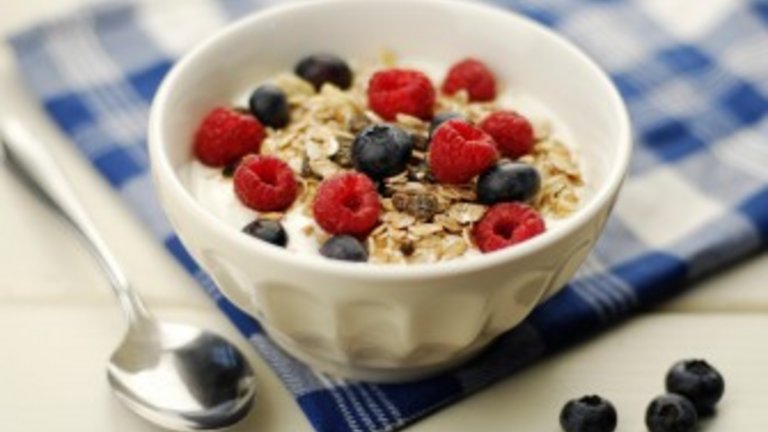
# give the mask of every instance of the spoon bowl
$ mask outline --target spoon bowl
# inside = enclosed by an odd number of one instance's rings
[[[118,398],[139,415],[166,428],[183,431],[220,429],[234,424],[243,418],[251,407],[255,391],[255,374],[237,347],[219,335],[189,325],[161,323],[153,317],[129,282],[116,259],[93,225],[67,181],[43,146],[16,119],[6,118],[0,126],[0,157],[33,191],[79,235],[104,271],[128,321],[128,330],[121,344],[112,356],[107,369],[109,382]]]
[[[254,398],[254,373],[246,360],[234,345],[218,335],[187,325],[163,323],[152,323],[139,331],[129,330],[121,344],[112,356],[107,368],[108,378],[116,396],[135,412],[153,422],[168,428],[184,430],[202,430],[223,428],[236,423],[246,415]]]

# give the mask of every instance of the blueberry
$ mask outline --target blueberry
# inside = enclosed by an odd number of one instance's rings
[[[448,111],[444,111],[446,112],[441,112],[435,115],[432,120],[430,124],[429,133],[430,138],[436,129],[443,123],[448,120],[453,119],[465,119],[460,113]]]
[[[323,244],[320,250],[321,255],[331,259],[358,262],[364,262],[368,260],[368,254],[364,245],[357,238],[347,235],[338,235],[330,238]]]
[[[678,394],[687,398],[692,402],[700,416],[712,413],[716,404],[722,397],[725,385],[722,375],[714,368],[704,360],[693,359],[680,361],[673,365],[666,375],[666,388],[668,392]]]
[[[318,53],[303,58],[296,66],[294,70],[295,74],[312,84],[319,91],[323,84],[327,82],[333,84],[341,89],[348,89],[352,82],[352,72],[347,63],[337,56],[325,53]]]
[[[615,408],[608,400],[596,395],[591,395],[568,401],[563,408],[560,415],[560,424],[564,431],[569,432],[611,432],[615,430],[617,423],[617,414]]]
[[[485,204],[493,204],[501,202],[518,201],[528,201],[534,197],[540,188],[541,180],[539,173],[534,167],[522,163],[511,162],[498,164],[479,176],[476,187],[478,201]]]
[[[685,397],[675,394],[666,394],[657,397],[651,402],[647,409],[645,418],[646,426],[650,432],[689,432],[695,430],[698,420],[696,410],[692,403]]]
[[[283,128],[289,121],[290,117],[289,112],[289,108],[286,96],[282,89],[274,85],[266,84],[257,88],[250,97],[249,102],[249,107],[252,114],[264,125],[275,128]]]
[[[406,169],[413,150],[413,137],[403,130],[393,125],[379,124],[367,127],[356,136],[352,148],[352,158],[356,169],[364,173],[374,180],[380,180],[401,173]]]
[[[258,220],[258,219],[245,226],[242,230],[245,233],[271,244],[282,247],[286,247],[288,240],[288,236],[280,222],[268,220]]]

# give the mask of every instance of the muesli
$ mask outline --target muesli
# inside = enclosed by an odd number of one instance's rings
[[[208,170],[207,181],[223,184],[254,217],[241,229],[259,240],[305,253],[308,245],[327,258],[378,263],[424,263],[441,261],[510,247],[546,231],[546,220],[565,218],[578,209],[583,182],[580,167],[571,149],[553,136],[548,119],[529,119],[498,101],[500,85],[487,65],[470,57],[451,66],[438,89],[422,71],[398,65],[393,54],[386,53],[376,62],[354,66],[331,54],[314,54],[301,59],[292,72],[280,74],[260,85],[249,97],[247,108],[215,107],[202,121],[195,134],[193,148],[199,170]],[[292,215],[302,215],[301,223],[286,225],[285,220]]]

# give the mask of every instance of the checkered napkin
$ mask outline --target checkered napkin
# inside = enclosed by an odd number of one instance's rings
[[[514,0],[499,2],[500,6],[516,10],[560,31],[591,54],[610,72],[630,107],[637,143],[628,182],[599,243],[568,288],[537,309],[525,323],[501,337],[485,354],[459,369],[425,381],[399,385],[381,385],[351,382],[319,374],[286,357],[265,337],[259,325],[228,303],[182,248],[156,201],[147,168],[145,141],[148,107],[158,84],[175,59],[195,42],[234,18],[265,4],[249,0],[167,0],[141,3],[108,2],[25,30],[10,39],[26,82],[53,119],[104,176],[156,236],[199,281],[278,374],[318,431],[391,431],[404,426],[527,365],[544,355],[592,334],[642,308],[679,292],[687,283],[766,247],[768,238],[768,2],[760,0],[654,1]]]

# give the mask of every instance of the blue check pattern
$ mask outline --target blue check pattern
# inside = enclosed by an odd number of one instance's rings
[[[115,188],[142,221],[198,281],[283,380],[315,428],[320,432],[394,431],[500,379],[547,354],[589,337],[638,311],[681,292],[695,280],[764,249],[768,243],[768,138],[768,3],[761,0],[734,2],[716,18],[685,34],[641,0],[511,0],[495,2],[500,6],[518,11],[560,31],[596,58],[610,73],[630,107],[637,143],[628,182],[598,245],[566,289],[536,310],[525,323],[499,338],[482,356],[453,371],[425,381],[396,385],[351,382],[316,373],[281,353],[265,336],[259,325],[221,297],[215,286],[186,253],[161,212],[150,181],[145,140],[148,109],[156,88],[177,57],[199,37],[235,18],[267,4],[256,0],[170,0],[162,2],[108,2],[41,24],[14,35],[10,40],[26,83],[56,123]],[[158,32],[151,22],[182,23],[171,31]]]

